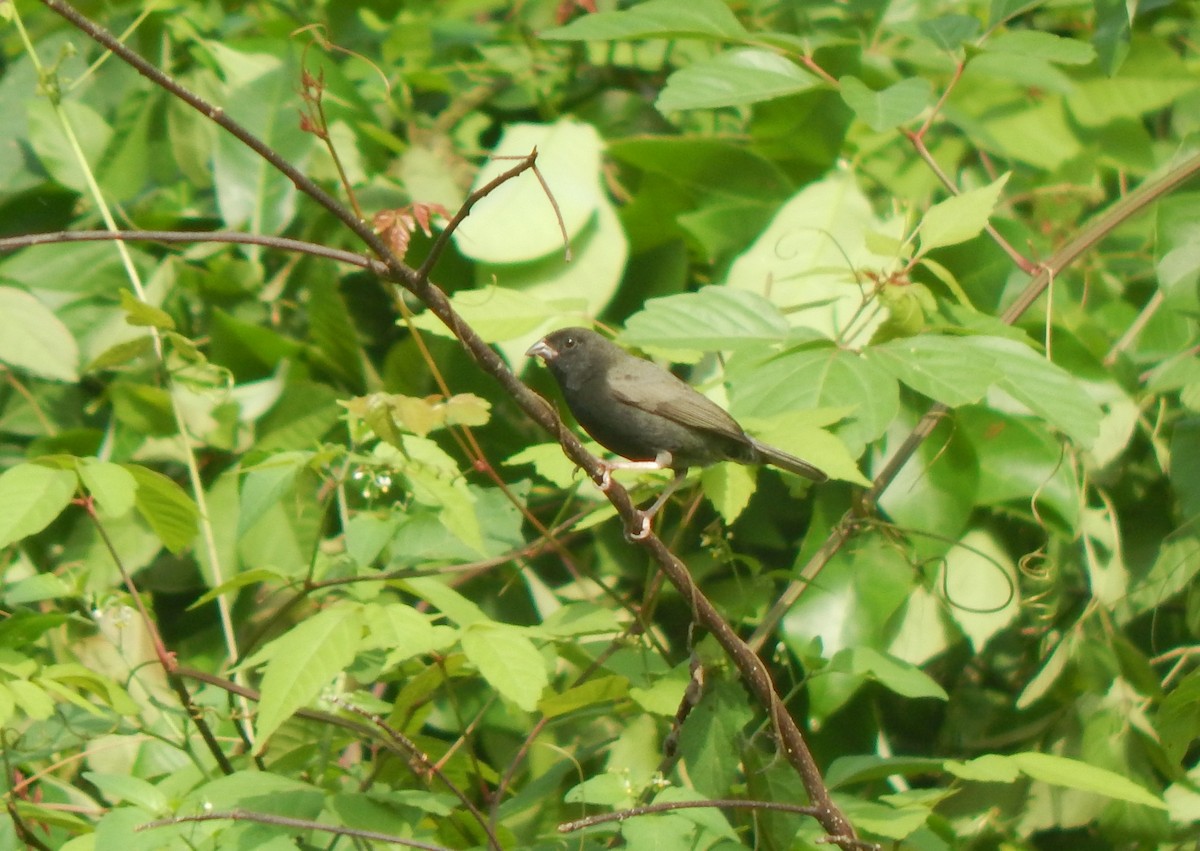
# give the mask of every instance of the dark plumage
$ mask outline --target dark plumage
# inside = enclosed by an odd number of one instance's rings
[[[688,468],[729,460],[745,464],[767,463],[818,482],[828,479],[825,473],[803,460],[749,437],[726,411],[662,367],[631,354],[590,329],[571,327],[555,331],[533,345],[525,354],[542,358],[557,381],[567,404],[581,426],[600,444],[633,463],[614,463],[612,467],[640,469],[674,469],[678,476],[647,514],[651,516],[680,481]]]

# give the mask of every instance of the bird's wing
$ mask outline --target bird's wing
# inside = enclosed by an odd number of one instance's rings
[[[609,369],[608,382],[614,397],[617,401],[660,416],[685,426],[701,429],[740,440],[746,440],[744,432],[735,420],[719,406],[671,373],[650,362],[632,359],[628,362]]]

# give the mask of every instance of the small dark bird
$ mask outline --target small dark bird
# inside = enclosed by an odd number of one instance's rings
[[[629,461],[609,463],[609,469],[672,469],[677,473],[673,481],[645,514],[640,538],[648,532],[650,519],[682,481],[689,467],[728,461],[750,464],[767,463],[818,482],[827,481],[827,475],[807,462],[750,437],[729,414],[705,396],[657,364],[632,355],[599,334],[584,328],[568,327],[549,334],[529,348],[526,355],[540,357],[553,374],[573,415],[586,432],[604,447]]]

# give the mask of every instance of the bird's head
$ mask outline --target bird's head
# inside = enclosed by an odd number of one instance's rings
[[[526,352],[527,356],[540,358],[549,366],[561,368],[569,364],[589,361],[613,345],[595,332],[581,327],[568,327],[553,332],[532,345]]]

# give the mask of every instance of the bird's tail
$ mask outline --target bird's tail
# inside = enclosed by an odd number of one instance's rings
[[[828,478],[827,474],[814,466],[803,460],[750,437],[750,442],[761,461],[812,480],[816,482],[825,482]]]

